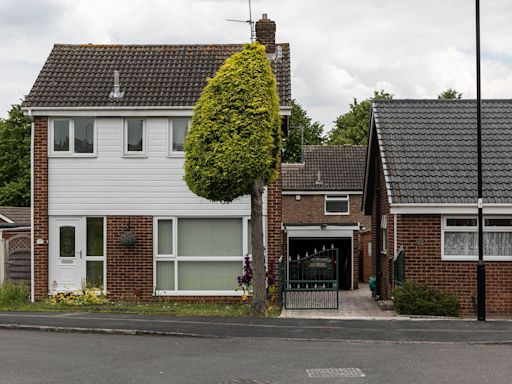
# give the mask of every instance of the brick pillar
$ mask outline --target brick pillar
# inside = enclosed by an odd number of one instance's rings
[[[281,223],[282,225],[282,197],[281,166],[279,163],[279,177],[272,184],[268,186],[268,201],[267,208],[268,212],[267,221],[267,249],[268,263],[274,262],[276,282],[278,278],[278,267],[279,259],[282,254],[283,245]]]
[[[34,228],[34,298],[37,302],[43,299],[48,295],[48,207],[48,149],[47,145],[48,131],[48,117],[34,117],[34,146],[33,150],[34,182],[33,190]],[[37,239],[43,239],[43,244],[37,244]]]

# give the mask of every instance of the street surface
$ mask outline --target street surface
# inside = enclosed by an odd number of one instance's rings
[[[355,383],[397,384],[424,383],[440,384],[445,383],[512,383],[512,345],[414,344],[332,341],[309,341],[197,338],[161,336],[135,336],[7,330],[0,330],[0,384],[35,383],[160,383],[187,384],[258,383],[302,384]],[[360,368],[366,376],[357,378],[309,378],[305,370],[315,368]]]

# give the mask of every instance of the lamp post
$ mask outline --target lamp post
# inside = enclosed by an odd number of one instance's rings
[[[480,56],[480,7],[479,0],[476,0],[476,60],[477,104],[477,161],[478,195],[478,253],[477,276],[477,301],[478,321],[486,321],[486,311],[485,300],[486,296],[485,277],[485,265],[483,257],[484,246],[483,241],[483,197],[482,174],[482,135],[481,112],[481,104],[482,106],[481,95]]]

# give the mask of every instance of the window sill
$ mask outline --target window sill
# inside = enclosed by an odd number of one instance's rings
[[[96,158],[98,157],[97,154],[68,154],[70,153],[64,154],[59,154],[53,153],[48,155],[49,158]]]
[[[124,154],[120,157],[125,158],[148,158],[148,155],[146,154]]]
[[[478,257],[476,256],[471,257],[465,256],[442,256],[440,261],[447,261],[454,262],[452,261],[465,262],[478,262]],[[508,262],[512,261],[512,256],[485,256],[484,259],[485,262]]]
[[[327,216],[349,216],[350,214],[349,212],[341,213],[327,212],[323,213]]]
[[[181,291],[167,290],[155,290],[154,296],[235,296],[233,297],[241,296],[245,293],[241,291],[227,290],[228,291],[220,290],[193,290],[184,291],[186,290]]]
[[[172,152],[170,153],[169,153],[167,157],[170,158],[184,158],[185,156],[185,152]]]

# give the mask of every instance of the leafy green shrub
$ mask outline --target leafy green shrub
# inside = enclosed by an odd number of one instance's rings
[[[450,316],[459,316],[460,303],[454,295],[440,292],[436,289],[430,287],[413,281],[407,281],[400,288],[395,288],[393,292],[395,309],[399,314],[412,315]]]
[[[27,284],[23,283],[12,282],[6,281],[0,287],[0,305],[24,304],[29,302],[30,293],[29,288]]]
[[[80,291],[65,292],[57,293],[51,297],[48,301],[51,305],[56,305],[60,304],[73,306],[92,305],[98,305],[110,303],[109,302],[108,298],[103,294],[99,292],[95,289],[87,289]]]

